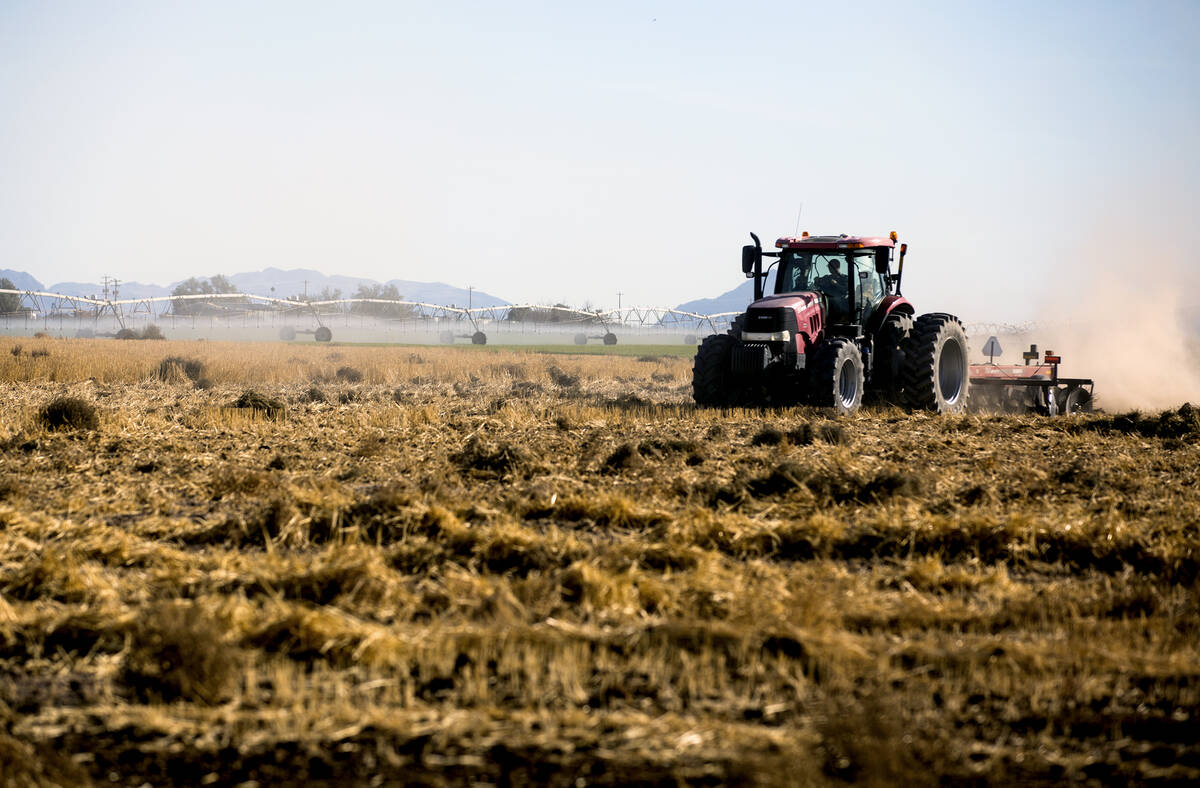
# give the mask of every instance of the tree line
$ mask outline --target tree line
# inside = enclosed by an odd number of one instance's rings
[[[239,292],[236,286],[221,274],[206,278],[193,277],[178,284],[171,293],[172,297],[199,295],[234,294]],[[415,316],[415,310],[411,305],[401,304],[371,303],[351,303],[350,312],[357,314],[390,318],[406,318]],[[381,285],[362,283],[351,298],[401,301],[405,299],[395,285]],[[175,315],[193,315],[211,312],[213,308],[203,299],[176,299],[171,303]],[[315,295],[302,295],[298,294],[282,297],[286,300],[300,304],[314,302],[339,300],[343,298],[341,289],[326,287]],[[221,299],[226,302],[246,303],[238,299]]]

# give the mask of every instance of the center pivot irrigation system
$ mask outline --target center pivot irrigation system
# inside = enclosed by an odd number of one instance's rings
[[[525,304],[465,308],[417,301],[371,298],[349,298],[315,301],[298,301],[245,293],[202,294],[122,299],[103,299],[32,290],[0,289],[0,294],[14,294],[21,299],[22,314],[43,320],[58,317],[98,323],[101,318],[111,318],[124,330],[127,318],[172,316],[177,318],[224,317],[269,312],[311,319],[312,328],[283,325],[278,334],[282,341],[293,341],[301,335],[310,335],[318,342],[331,342],[334,334],[329,319],[353,314],[385,320],[427,321],[440,329],[437,340],[446,345],[465,339],[476,345],[488,344],[487,328],[528,323],[549,324],[573,332],[572,340],[579,346],[595,339],[608,346],[619,343],[615,328],[673,328],[685,330],[684,343],[697,344],[699,334],[720,331],[737,312],[703,314],[663,307],[630,307],[612,310],[583,310],[560,306]],[[379,314],[371,310],[354,311],[356,304],[403,310],[401,314]],[[81,336],[103,336],[107,335],[82,326],[75,332]],[[195,303],[195,307],[182,314],[178,312],[179,303]]]

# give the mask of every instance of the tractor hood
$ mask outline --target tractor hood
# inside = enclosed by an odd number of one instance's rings
[[[771,341],[777,337],[794,345],[798,353],[806,353],[806,348],[817,341],[823,332],[825,322],[819,294],[811,292],[799,292],[767,296],[752,303],[743,317],[743,339],[749,341]]]
[[[752,303],[749,307],[756,309],[789,308],[795,309],[799,313],[812,306],[819,306],[821,298],[814,292],[799,292],[773,295],[767,296]]]

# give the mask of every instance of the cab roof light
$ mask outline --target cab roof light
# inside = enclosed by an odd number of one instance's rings
[[[890,232],[889,236],[890,240],[894,243],[898,240],[897,232],[893,230],[893,231]]]
[[[801,238],[808,238],[809,236],[809,232],[807,231],[803,231],[801,235]]]

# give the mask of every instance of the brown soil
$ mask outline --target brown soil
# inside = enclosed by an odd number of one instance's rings
[[[689,359],[555,356],[463,348],[339,348],[336,360],[322,347],[49,340],[54,353],[36,366],[0,348],[0,770],[2,784],[173,783],[324,785],[397,783],[910,784],[1191,783],[1200,778],[1196,722],[1200,701],[1200,418],[1194,408],[1052,420],[1029,416],[938,417],[882,408],[839,420],[812,409],[698,411],[689,404]],[[93,403],[102,417],[92,430],[50,430],[39,420],[43,407],[62,395]],[[203,363],[212,386],[198,390],[185,375],[158,375],[165,348]],[[229,404],[251,388],[281,415]],[[350,363],[364,381],[339,380],[336,370]]]

